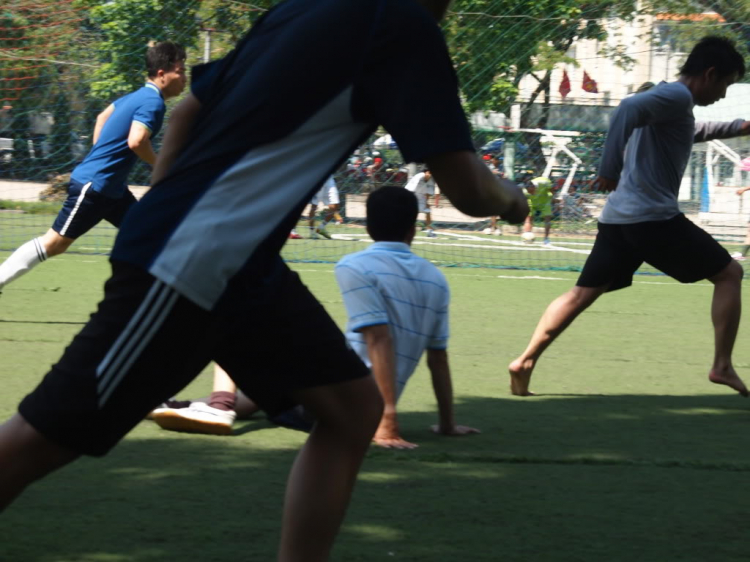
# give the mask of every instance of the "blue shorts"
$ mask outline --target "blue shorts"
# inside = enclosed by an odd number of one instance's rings
[[[76,239],[85,234],[104,219],[116,227],[119,227],[127,211],[136,201],[134,195],[127,189],[121,198],[113,198],[107,197],[91,189],[91,183],[83,184],[75,180],[71,179],[68,189],[68,195],[52,227],[54,231],[61,235],[69,238]]]

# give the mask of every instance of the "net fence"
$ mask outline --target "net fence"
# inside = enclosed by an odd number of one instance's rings
[[[429,199],[434,236],[428,231],[418,233],[413,249],[436,264],[474,267],[579,270],[592,247],[597,218],[607,196],[590,189],[601,155],[609,117],[621,100],[647,85],[674,79],[692,44],[706,34],[729,35],[746,55],[750,44],[750,7],[741,2],[712,2],[713,11],[701,9],[699,3],[673,0],[652,4],[627,0],[459,0],[454,3],[443,25],[460,81],[462,100],[472,125],[477,151],[496,172],[520,183],[535,176],[549,179],[553,193],[550,245],[544,244],[544,219],[535,218],[533,243],[520,236],[521,228],[461,214],[438,191]],[[0,250],[11,250],[48,229],[60,207],[70,172],[88,153],[96,115],[115,99],[139,87],[144,81],[143,60],[149,41],[172,39],[188,47],[189,64],[220,58],[275,1],[78,0],[5,0],[0,16]],[[398,148],[386,131],[379,131],[334,175],[341,197],[340,218],[326,226],[331,239],[313,238],[305,215],[296,229],[302,237],[288,242],[283,253],[289,261],[334,262],[347,253],[361,249],[369,242],[364,226],[366,194],[384,185],[404,185],[419,167],[402,160]],[[679,202],[686,215],[732,249],[743,243],[750,214],[750,195],[738,195],[737,190],[750,184],[750,140],[745,138],[696,144],[680,189]],[[695,107],[696,119],[725,121],[750,116],[750,83],[732,85],[725,99],[709,107]],[[116,231],[104,222],[72,246],[75,252],[107,254]],[[151,170],[139,163],[128,179],[137,196],[145,191]]]

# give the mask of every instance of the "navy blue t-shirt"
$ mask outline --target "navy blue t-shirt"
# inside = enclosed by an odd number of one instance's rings
[[[459,98],[457,80],[441,30],[432,16],[414,0],[287,0],[266,14],[226,58],[193,69],[192,92],[203,104],[188,140],[168,174],[129,212],[117,239],[111,258],[139,265],[203,308],[213,309],[230,284],[244,278],[261,279],[277,261],[280,250],[305,204],[344,160],[382,124],[395,139],[406,161],[418,162],[441,153],[473,149],[470,131]]]
[[[111,198],[121,198],[127,188],[127,176],[139,157],[128,146],[127,141],[132,123],[137,121],[149,130],[152,138],[158,133],[162,125],[166,106],[159,88],[148,82],[144,87],[113,102],[114,110],[103,126],[98,140],[84,159],[72,172],[71,177],[82,184],[91,183],[91,189]]]

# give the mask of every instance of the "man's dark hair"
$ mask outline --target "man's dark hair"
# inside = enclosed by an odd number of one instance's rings
[[[418,204],[416,196],[412,192],[397,186],[385,186],[369,194],[366,202],[367,222],[368,231],[375,241],[384,241],[403,242],[407,237],[410,231],[414,227],[418,212]]]
[[[158,70],[169,71],[179,62],[186,61],[186,53],[184,47],[177,43],[169,41],[163,41],[155,44],[149,47],[146,54],[146,65],[149,78],[157,76]]]
[[[745,73],[745,62],[735,46],[734,42],[726,38],[718,36],[707,36],[700,40],[694,47],[680,70],[681,74],[687,76],[701,76],[708,68],[715,67],[719,76],[723,78],[737,72],[738,78],[742,78]]]

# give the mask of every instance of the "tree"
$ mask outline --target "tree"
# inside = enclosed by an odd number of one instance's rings
[[[0,20],[0,103],[9,108],[12,118],[8,133],[14,140],[14,150],[9,172],[11,176],[27,179],[42,178],[55,171],[61,160],[67,162],[72,158],[68,147],[59,144],[50,151],[52,158],[42,158],[42,137],[33,133],[31,123],[33,119],[37,123],[50,120],[58,102],[65,103],[64,85],[65,66],[56,62],[66,58],[81,17],[80,13],[71,0],[11,0],[4,5]],[[33,155],[29,148],[29,141],[35,141]],[[64,121],[60,124],[67,130],[67,125]]]
[[[634,61],[628,57],[625,45],[609,40],[605,23],[612,19],[630,21],[640,16],[662,12],[677,14],[692,14],[713,8],[723,15],[730,25],[722,24],[721,32],[742,39],[750,32],[746,22],[750,16],[750,2],[731,0],[704,0],[703,6],[689,0],[457,0],[445,24],[445,30],[461,85],[461,91],[467,112],[494,111],[509,114],[512,105],[518,103],[519,86],[524,77],[531,76],[537,84],[531,95],[520,103],[522,128],[547,128],[550,105],[550,81],[554,67],[562,63],[578,65],[567,53],[575,41],[596,40],[608,45],[600,49],[600,55],[627,69]],[[707,33],[708,24],[714,24],[712,31],[716,33],[715,20],[698,21],[693,17],[678,20],[690,25],[678,26],[683,42],[687,43]],[[529,146],[528,159],[543,162],[538,135],[525,135],[522,141]],[[532,119],[532,107],[541,101],[541,111],[533,113],[537,118]]]

